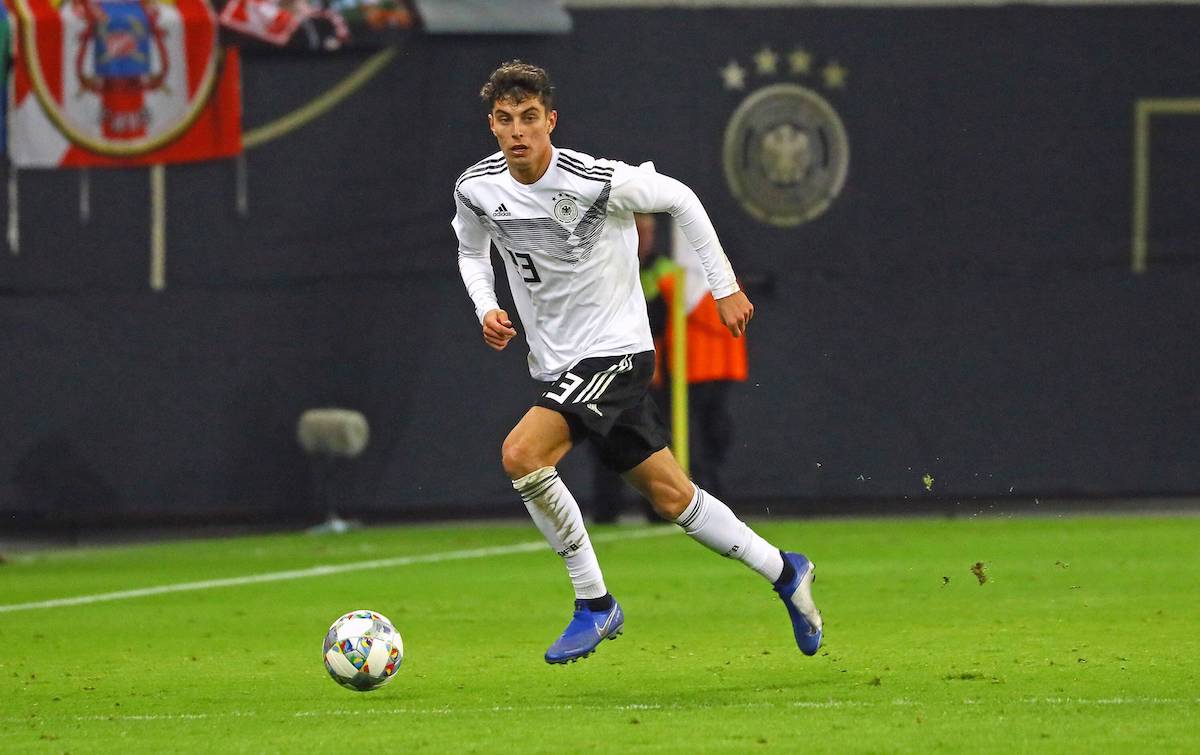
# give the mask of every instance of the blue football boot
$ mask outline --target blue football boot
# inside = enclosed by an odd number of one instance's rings
[[[795,577],[786,584],[776,584],[773,589],[777,592],[787,608],[793,626],[794,636],[799,649],[808,656],[815,655],[822,641],[822,617],[813,600],[811,588],[815,578],[815,565],[803,555],[798,553],[781,551],[782,558],[795,569]]]
[[[622,608],[614,601],[610,609],[594,611],[589,610],[585,601],[576,600],[573,617],[562,634],[545,653],[546,662],[552,664],[564,664],[589,656],[604,639],[614,639],[622,632],[624,619]]]

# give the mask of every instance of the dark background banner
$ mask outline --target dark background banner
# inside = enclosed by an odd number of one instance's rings
[[[20,253],[0,255],[0,384],[7,412],[0,428],[0,512],[14,520],[310,517],[308,466],[293,437],[299,412],[323,404],[356,408],[371,421],[372,443],[339,488],[346,513],[388,515],[518,511],[499,463],[499,443],[534,395],[520,347],[498,355],[483,347],[456,269],[449,189],[462,169],[495,149],[475,92],[498,61],[518,56],[550,67],[559,85],[557,144],[634,163],[648,160],[694,187],[709,210],[738,272],[775,285],[749,290],[759,309],[750,334],[751,380],[734,392],[738,443],[727,474],[737,503],[897,500],[1194,494],[1200,489],[1195,439],[1200,421],[1200,269],[1199,116],[1159,116],[1152,125],[1148,270],[1130,271],[1134,110],[1137,99],[1200,97],[1194,39],[1200,8],[1086,8],[574,11],[574,33],[560,37],[409,37],[392,63],[331,113],[246,153],[248,216],[236,212],[234,162],[173,166],[167,171],[167,289],[148,290],[149,179],[146,170],[91,171],[91,221],[79,222],[77,173],[21,171]],[[748,215],[728,187],[721,158],[726,125],[741,102],[763,87],[789,81],[828,101],[846,128],[850,160],[845,186],[824,213],[801,225],[779,228]],[[246,56],[243,77],[246,128],[252,129],[290,112],[343,79],[366,58],[350,54],[329,58]],[[590,477],[583,456],[563,466],[569,483],[587,499]],[[780,55],[775,74],[760,70],[755,56],[766,48]],[[744,87],[731,90],[724,75],[732,62],[745,71]],[[807,72],[791,70],[789,56],[800,49],[812,57]],[[840,87],[825,78],[830,66],[845,72]]]

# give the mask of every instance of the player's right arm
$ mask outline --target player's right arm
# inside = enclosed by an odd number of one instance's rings
[[[464,202],[464,196],[455,190],[456,214],[451,224],[459,241],[458,262],[460,273],[468,294],[474,304],[477,317],[480,321],[484,340],[493,349],[502,350],[516,333],[506,312],[499,307],[495,292],[495,281],[490,255],[490,238],[486,229],[475,214]]]
[[[484,340],[492,348],[498,351],[504,349],[517,333],[505,310],[499,309],[493,309],[485,314],[482,323]]]

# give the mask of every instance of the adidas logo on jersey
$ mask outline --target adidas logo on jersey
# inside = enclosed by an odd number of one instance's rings
[[[495,217],[511,217],[512,213],[508,210],[504,204],[502,203],[493,211],[492,216]]]

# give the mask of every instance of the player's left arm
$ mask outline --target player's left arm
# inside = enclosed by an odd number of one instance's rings
[[[702,264],[722,322],[735,337],[741,337],[754,313],[753,305],[739,285],[710,218],[692,189],[676,179],[657,173],[650,163],[635,167],[622,163],[614,163],[613,187],[610,198],[610,208],[619,211],[653,213],[665,212],[671,214],[696,252]]]

